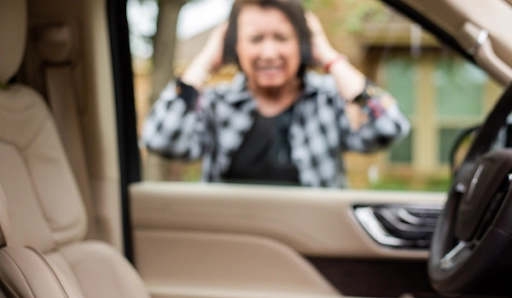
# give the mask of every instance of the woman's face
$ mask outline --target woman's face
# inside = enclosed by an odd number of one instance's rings
[[[265,8],[255,5],[248,5],[242,8],[238,18],[238,32],[236,48],[240,65],[246,75],[250,85],[257,88],[272,89],[283,87],[290,83],[295,82],[300,64],[300,51],[298,37],[294,28],[286,16],[280,10],[273,8]]]

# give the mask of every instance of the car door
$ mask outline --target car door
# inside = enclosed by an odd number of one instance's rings
[[[472,58],[462,46],[450,17],[466,18],[450,1],[412,1],[384,1],[395,5],[395,9],[373,3],[351,7],[349,1],[341,1],[333,6],[310,5],[326,24],[332,25],[328,32],[333,43],[373,80],[393,94],[413,126],[410,135],[386,151],[371,155],[350,153],[345,156],[351,187],[346,189],[329,189],[258,185],[210,184],[196,181],[201,165],[163,162],[164,180],[172,177],[180,181],[152,181],[148,178],[129,184],[129,212],[133,261],[148,286],[153,297],[237,297],[338,297],[342,295],[357,296],[397,296],[407,293],[432,293],[426,271],[429,240],[438,214],[443,205],[450,182],[449,155],[451,145],[460,129],[480,123],[502,90],[500,79],[507,76],[491,65],[487,73],[464,58]],[[140,125],[148,108],[144,82],[152,73],[142,66],[149,62],[134,55],[134,79],[140,95],[137,99]],[[178,42],[176,54],[185,60],[188,49],[201,40],[201,33]],[[146,170],[155,159],[142,148],[141,155]],[[453,10],[440,17],[429,19],[430,14],[448,7]],[[213,79],[229,78],[234,70],[226,69]],[[416,18],[421,24],[406,19],[400,11]],[[424,29],[433,29],[444,44]]]
[[[255,297],[294,296],[330,297],[339,292],[349,295],[381,296],[398,295],[404,292],[417,292],[428,291],[425,262],[427,255],[425,248],[396,246],[392,243],[379,244],[368,233],[363,225],[378,225],[378,221],[359,222],[357,213],[375,206],[396,205],[435,210],[441,206],[445,195],[441,193],[425,194],[421,193],[310,189],[237,185],[212,185],[172,182],[142,182],[130,186],[135,264],[151,291],[159,297]],[[383,235],[394,240],[399,238]]]

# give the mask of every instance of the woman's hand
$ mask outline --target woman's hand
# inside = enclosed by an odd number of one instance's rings
[[[305,16],[312,35],[312,50],[315,61],[325,68],[328,64],[329,71],[336,81],[339,93],[346,101],[350,102],[359,94],[363,91],[365,84],[365,76],[349,63],[347,59],[339,59],[343,56],[332,47],[318,18],[313,12],[307,12]]]
[[[223,46],[228,24],[227,22],[219,25],[213,30],[201,52],[197,55],[182,75],[181,79],[184,83],[194,86],[197,90],[201,90],[205,82],[210,75],[210,72],[218,70],[222,64]]]
[[[206,44],[203,49],[199,55],[204,56],[204,59],[208,62],[209,66],[209,71],[215,71],[219,69],[222,64],[223,46],[228,24],[227,22],[226,22],[219,25],[213,30],[208,39]]]
[[[365,85],[365,79],[364,75],[351,65],[347,59],[339,59],[342,55],[332,47],[318,18],[313,12],[307,12],[305,16],[312,35],[311,39],[313,56],[316,62],[324,68],[328,65],[329,71],[336,81],[340,96],[346,100],[347,104],[345,108],[345,112],[348,118],[352,130],[357,131],[368,119],[367,115],[364,113],[359,105],[352,103],[352,101],[357,95],[361,93]]]
[[[324,67],[330,62],[337,58],[340,54],[332,47],[318,18],[313,12],[307,12],[305,15],[307,22],[309,28],[311,32],[312,51],[313,57],[316,63]]]

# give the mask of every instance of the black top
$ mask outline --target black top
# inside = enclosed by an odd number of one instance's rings
[[[223,176],[224,181],[228,182],[262,184],[299,185],[298,172],[297,168],[293,164],[291,158],[291,147],[288,138],[292,117],[292,108],[291,108],[279,115],[271,118],[265,117],[256,112],[253,126],[246,135],[238,151],[233,155],[231,165],[227,172]]]

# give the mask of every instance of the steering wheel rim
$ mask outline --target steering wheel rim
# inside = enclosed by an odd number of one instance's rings
[[[428,272],[432,286],[438,291],[444,294],[457,294],[466,292],[474,286],[478,280],[500,257],[501,253],[512,247],[512,195],[510,184],[512,169],[512,149],[506,149],[489,152],[497,136],[500,129],[506,122],[507,117],[512,109],[512,84],[503,94],[479,131],[463,163],[455,174],[453,182],[448,193],[448,198],[444,208],[440,215],[432,238],[428,268]],[[499,202],[498,206],[493,207],[491,218],[487,218],[488,225],[484,231],[480,231],[480,239],[471,239],[482,219],[486,214],[491,203],[495,203],[497,197]],[[473,220],[471,212],[465,214],[461,210],[461,203],[466,211],[468,201],[480,202],[484,199],[480,212],[472,211],[481,217]],[[459,219],[464,218],[463,222],[474,226],[466,229]],[[478,192],[470,191],[473,183]],[[457,236],[462,236],[463,240],[472,241],[460,241]],[[491,194],[484,192],[490,187]],[[498,186],[505,188],[500,190]],[[489,177],[493,179],[484,179]]]
[[[432,240],[431,251],[429,262],[429,274],[433,287],[441,293],[450,294],[463,293],[469,290],[512,244],[512,193],[510,186],[512,167],[512,149],[504,149],[485,154],[453,185],[450,191],[448,200],[443,211],[440,215]]]

